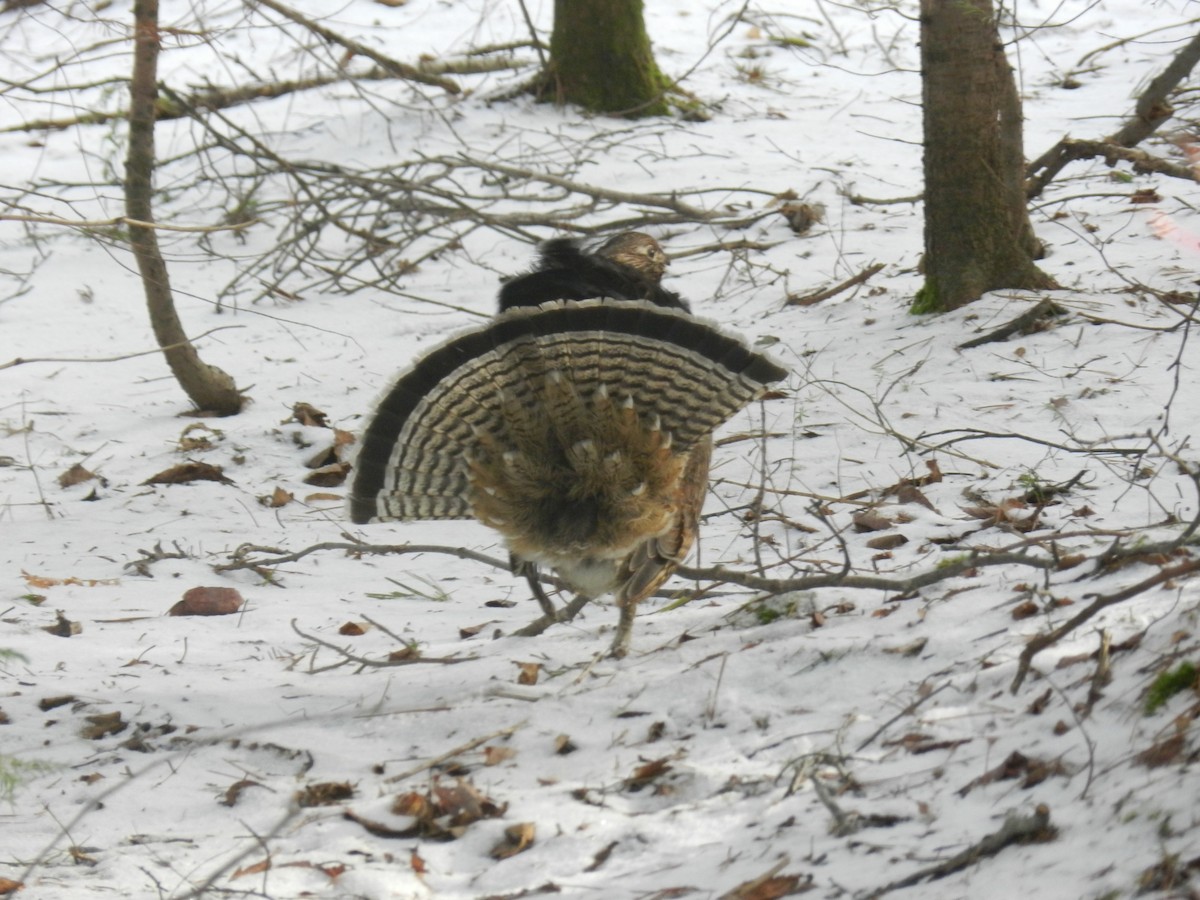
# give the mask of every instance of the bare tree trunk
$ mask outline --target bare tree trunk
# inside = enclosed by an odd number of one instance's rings
[[[553,30],[551,35],[549,70],[543,83],[545,91],[553,92],[556,100],[577,104],[589,110],[633,117],[667,114],[669,107],[663,95],[669,83],[658,69],[644,25],[643,0],[555,0]]]
[[[243,399],[231,377],[221,369],[204,364],[184,331],[175,309],[167,271],[153,227],[130,224],[130,243],[140,271],[153,330],[172,373],[192,402],[201,410],[221,415],[231,415],[240,411]],[[140,222],[153,223],[153,176],[155,165],[154,131],[157,94],[157,60],[159,49],[158,0],[134,0],[134,59],[129,117],[129,141],[126,164],[125,204],[127,217]]]
[[[976,300],[985,292],[1003,288],[1038,289],[1054,287],[1056,283],[1033,264],[1036,242],[1028,216],[1023,181],[1025,168],[1021,106],[1015,83],[1000,40],[992,0],[921,0],[921,45],[924,115],[925,283],[914,300],[911,311],[919,313],[946,311]]]

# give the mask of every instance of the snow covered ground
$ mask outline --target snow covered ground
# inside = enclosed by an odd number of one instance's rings
[[[333,291],[316,265],[281,280],[291,299],[223,288],[277,241],[278,204],[242,235],[163,234],[182,318],[206,360],[230,372],[252,400],[238,417],[196,420],[153,346],[134,265],[124,245],[56,226],[0,223],[0,771],[14,783],[0,810],[0,874],[32,897],[735,897],[1108,898],[1200,892],[1198,693],[1184,689],[1147,715],[1147,689],[1200,654],[1200,598],[1189,549],[1163,551],[1198,518],[1196,340],[1188,325],[1200,251],[1196,184],[1075,162],[1031,208],[1064,313],[1043,330],[958,350],[1042,298],[1004,291],[940,318],[908,315],[922,243],[920,202],[851,203],[850,195],[891,201],[921,192],[919,94],[914,6],[650,2],[646,20],[661,66],[712,108],[708,122],[608,120],[521,99],[487,102],[520,74],[456,76],[462,97],[396,80],[312,89],[222,112],[284,157],[362,167],[455,153],[570,171],[577,180],[630,192],[701,191],[708,210],[769,211],[786,190],[826,212],[803,236],[774,213],[737,232],[702,223],[651,228],[675,259],[667,280],[700,314],[761,345],[795,371],[786,388],[722,430],[696,563],[779,579],[846,572],[857,581],[776,595],[707,580],[691,603],[645,603],[626,660],[604,658],[617,612],[604,603],[534,639],[511,635],[538,613],[490,530],[471,522],[348,526],[339,488],[305,483],[312,461],[362,422],[385,383],[419,353],[492,310],[499,276],[528,266],[533,246],[489,228],[394,278],[394,290]],[[98,221],[121,215],[121,123],[21,132],[20,123],[123,108],[131,5],[116,0],[97,13],[62,3],[0,13],[2,196],[35,185],[10,211]],[[1020,4],[1024,38],[1009,47],[1026,101],[1026,153],[1035,158],[1063,135],[1102,138],[1131,113],[1136,94],[1196,30],[1187,2]],[[161,79],[177,90],[327,72],[342,52],[253,5],[167,3]],[[409,63],[527,37],[519,4],[506,0],[369,4],[296,6],[332,29]],[[252,183],[255,169],[217,154],[187,156],[205,135],[186,118],[159,125],[163,219],[177,225],[219,225],[227,187]],[[166,615],[195,586],[237,588],[246,605],[234,616]],[[1101,597],[1114,603],[1036,655],[1020,688],[1010,691],[1023,648]],[[1149,150],[1184,163],[1196,88]],[[228,482],[146,483],[189,460],[220,467]],[[864,284],[809,306],[784,301],[843,281],[875,262],[884,268]],[[350,542],[468,549],[476,555],[347,553]],[[688,253],[743,238],[754,248]],[[971,550],[1010,554],[967,567]],[[328,417],[295,421],[300,402]],[[95,477],[61,484],[76,464]],[[529,4],[546,28],[552,3]]]

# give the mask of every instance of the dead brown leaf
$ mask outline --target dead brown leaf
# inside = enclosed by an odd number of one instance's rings
[[[188,461],[162,471],[143,481],[141,485],[164,485],[183,484],[198,481],[213,481],[225,484],[235,484],[232,480],[225,476],[221,467],[198,461]]]
[[[619,841],[613,841],[607,845],[595,854],[590,864],[582,870],[585,872],[592,872],[598,870],[608,859],[615,848],[619,845]]]
[[[919,656],[924,649],[929,639],[922,637],[904,645],[883,649],[884,653],[892,654],[907,658]]]
[[[253,874],[260,874],[271,869],[272,863],[269,857],[258,862],[236,869],[230,877],[230,880]]]
[[[75,636],[81,633],[82,629],[81,623],[67,619],[61,611],[56,611],[56,623],[50,626],[43,626],[43,630],[52,635],[67,638]]]
[[[271,508],[281,508],[294,500],[294,495],[280,486],[276,486],[271,494],[262,496],[258,498],[261,505]]]
[[[128,727],[128,723],[122,720],[120,711],[86,716],[89,725],[80,730],[80,735],[84,738],[90,740],[97,740],[108,735],[120,733]]]
[[[533,662],[516,662],[519,669],[517,683],[523,685],[536,685],[541,671],[541,664]]]
[[[167,614],[171,616],[216,616],[237,613],[243,606],[244,600],[239,592],[234,588],[222,587],[197,586],[186,591],[181,600],[171,607]]]
[[[249,779],[241,779],[227,788],[222,799],[218,802],[227,807],[234,807],[239,800],[242,793],[249,787],[263,787],[263,785]]]
[[[82,579],[75,577],[57,578],[35,575],[22,570],[21,575],[28,585],[36,588],[45,589],[56,586],[85,586],[89,587],[119,585],[121,581],[117,578],[107,579]]]
[[[397,815],[413,817],[419,819],[433,818],[432,805],[428,797],[416,792],[407,792],[397,796],[393,801],[391,812]]]
[[[878,550],[891,550],[908,543],[908,538],[899,532],[891,534],[883,535],[870,539],[866,542],[867,548]]]
[[[202,422],[195,422],[185,427],[181,433],[177,443],[177,450],[182,453],[207,451],[213,449],[216,442],[224,438],[224,433]]]
[[[0,895],[6,895],[14,893],[19,890],[23,889],[24,883],[6,878],[0,877]]]
[[[1037,615],[1040,610],[1039,606],[1032,600],[1027,600],[1014,607],[1011,613],[1011,617],[1015,620],[1022,620]]]
[[[345,636],[361,636],[366,633],[366,627],[356,622],[350,622],[345,623],[339,627],[338,634]]]
[[[284,420],[281,424],[286,424],[294,422],[307,426],[328,428],[328,418],[327,414],[308,403],[302,401],[294,404],[289,418]]]
[[[354,787],[348,782],[321,782],[305,786],[296,796],[297,805],[302,808],[335,805],[354,796]]]
[[[783,897],[796,895],[810,891],[814,887],[811,876],[779,874],[786,863],[786,859],[758,877],[742,883],[722,895],[718,900],[776,900]]]
[[[1053,695],[1053,689],[1047,688],[1044,693],[1034,700],[1027,709],[1026,712],[1032,715],[1039,715],[1045,710]]]
[[[554,743],[554,752],[558,755],[568,755],[578,749],[568,734],[560,734],[556,736]]]
[[[423,837],[435,840],[454,840],[461,836],[471,824],[485,818],[495,818],[503,815],[508,807],[496,803],[481,793],[469,780],[458,778],[453,785],[445,785],[438,781],[425,793],[407,792],[396,797],[391,808],[392,814],[412,818],[414,822],[402,829],[395,829],[348,813],[348,817],[361,824],[374,834],[390,837]]]
[[[624,789],[630,791],[637,791],[652,783],[663,775],[672,770],[672,766],[669,757],[662,757],[654,760],[648,761],[638,766],[630,776],[624,781]]]
[[[896,491],[896,497],[899,502],[903,504],[913,504],[920,505],[932,511],[936,511],[934,505],[929,501],[918,487],[910,483],[906,483],[899,486]]]
[[[396,828],[360,815],[348,809],[344,811],[343,816],[346,820],[354,822],[362,827],[369,833],[377,837],[392,839],[406,839],[416,837],[422,834],[419,821],[405,828]]]
[[[491,849],[489,856],[500,861],[514,856],[528,849],[534,842],[535,828],[533,823],[526,822],[512,825],[506,828],[504,832],[504,839]]]
[[[1028,789],[1033,787],[1054,775],[1063,775],[1068,774],[1062,763],[1056,760],[1043,760],[1025,755],[1014,750],[1000,765],[973,780],[958,791],[959,796],[964,796],[976,787],[983,786],[997,781],[1021,779],[1021,788]]]
[[[483,748],[485,766],[493,766],[509,760],[516,756],[516,750],[510,747],[489,745]]]
[[[867,509],[852,515],[852,522],[857,532],[882,531],[893,527],[893,522],[874,509]]]
[[[1178,733],[1156,743],[1147,749],[1135,755],[1134,759],[1140,764],[1150,768],[1155,768],[1169,765],[1177,761],[1186,746],[1185,738],[1182,733]]]
[[[87,481],[97,477],[95,474],[80,464],[76,463],[62,473],[61,473],[57,480],[61,488],[67,488]]]
[[[321,487],[336,487],[342,485],[351,470],[350,464],[343,462],[336,462],[313,469],[302,481],[306,484]]]
[[[816,224],[823,220],[824,210],[822,204],[812,204],[800,202],[789,202],[782,204],[779,208],[779,213],[784,216],[790,229],[797,235],[805,234]]]

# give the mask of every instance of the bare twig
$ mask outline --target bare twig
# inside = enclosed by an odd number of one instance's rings
[[[454,82],[438,76],[426,73],[414,67],[395,60],[359,42],[341,35],[306,17],[295,10],[275,0],[245,0],[250,6],[261,5],[304,27],[326,41],[339,45],[356,54],[370,59],[387,71],[402,79],[440,88],[450,94],[457,95],[461,93],[461,88]]]
[[[184,343],[191,344],[218,331],[246,327],[238,325],[230,325],[216,327],[177,345],[107,357],[19,357],[4,363],[0,364],[0,370],[33,363],[102,363],[123,361],[147,355],[160,353],[175,346],[180,346]]]
[[[1161,584],[1200,570],[1200,559],[1190,559],[1175,566],[1162,569],[1153,575],[1127,588],[1112,594],[1097,596],[1095,600],[1081,611],[1053,630],[1035,637],[1027,643],[1019,658],[1017,672],[1009,689],[1016,694],[1027,675],[1034,657],[1039,653],[1079,627],[1107,607],[1123,602]]]
[[[703,209],[680,200],[676,194],[639,194],[591,185],[553,174],[491,160],[482,160],[463,155],[459,161],[485,171],[494,171],[512,177],[548,185],[595,198],[623,204],[661,208],[680,214],[693,221],[704,222],[721,217],[719,213]]]
[[[894,716],[889,719],[858,745],[855,752],[860,752],[872,743],[894,723],[907,716],[912,715],[926,702],[939,694],[944,690],[951,686],[951,682],[946,682],[938,687],[919,696]]]
[[[525,726],[528,721],[523,721],[514,725],[480,736],[400,773],[386,778],[384,783],[397,783],[436,766],[498,738],[507,738]]]
[[[314,553],[325,551],[343,551],[352,555],[401,555],[419,553],[439,553],[475,561],[511,572],[510,564],[506,561],[464,548],[439,545],[407,544],[395,545],[377,545],[353,542],[322,542],[289,554],[274,548],[248,544],[241,545],[235,551],[231,562],[215,565],[213,571],[224,572],[245,569],[255,570],[274,567],[299,560]],[[259,558],[252,558],[251,554],[267,554]]]
[[[305,639],[335,652],[346,662],[353,662],[359,664],[359,671],[366,668],[382,668],[399,667],[422,664],[451,665],[472,661],[470,657],[423,657],[414,654],[395,659],[374,659],[357,655],[333,643],[300,630],[293,618],[290,624],[295,633]]]
[[[205,226],[199,225],[173,225],[133,219],[126,216],[122,216],[99,220],[72,220],[51,216],[0,214],[0,221],[7,221],[38,224],[44,224],[85,229],[91,229],[124,225],[157,230],[192,233],[210,233],[243,230],[259,223],[257,219],[235,224]]]
[[[788,294],[784,305],[807,306],[812,305],[835,296],[845,290],[863,284],[885,267],[883,263],[875,263],[867,267],[848,279],[828,288],[804,294]]]

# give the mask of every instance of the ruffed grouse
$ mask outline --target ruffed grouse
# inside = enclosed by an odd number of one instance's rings
[[[536,579],[537,565],[546,565],[584,598],[614,593],[621,613],[612,649],[616,656],[626,653],[637,603],[657,589],[683,560],[694,539],[706,490],[713,430],[787,373],[783,368],[690,314],[684,300],[658,285],[668,261],[659,244],[645,234],[627,231],[587,254],[572,240],[544,243],[536,270],[508,281],[500,292],[500,312],[490,323],[455,337],[419,359],[387,392],[363,434],[349,503],[353,522],[473,517],[500,532],[551,620],[557,615]]]

